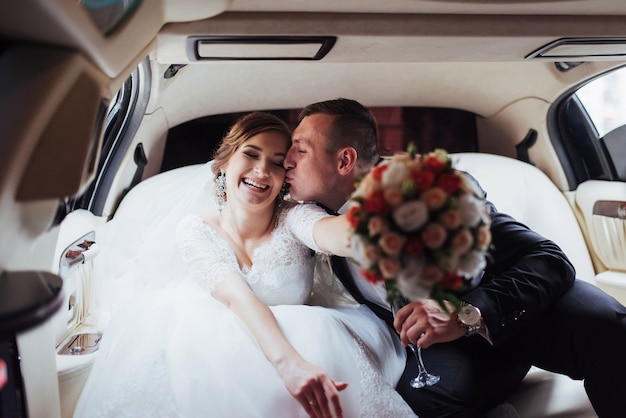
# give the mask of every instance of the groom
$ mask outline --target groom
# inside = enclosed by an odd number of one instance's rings
[[[574,269],[559,247],[489,205],[492,222],[491,229],[495,252],[481,279],[471,284],[460,299],[474,315],[474,319],[463,321],[456,312],[449,316],[432,300],[414,301],[400,311],[393,325],[398,332],[403,343],[419,343],[427,368],[441,374],[441,381],[436,385],[416,391],[407,385],[417,369],[412,355],[407,356],[408,364],[396,389],[420,417],[480,417],[512,393],[532,365],[585,380],[585,388],[595,410],[600,417],[617,417],[623,414],[622,397],[626,390],[626,308],[592,285],[575,279]],[[302,110],[285,163],[291,198],[301,201],[314,201],[341,213],[360,175],[371,169],[379,160],[376,121],[369,110],[354,100],[337,99],[311,104]],[[372,285],[359,276],[358,268],[349,262],[351,274],[336,273],[358,302],[367,304],[380,316],[389,315],[384,289]]]

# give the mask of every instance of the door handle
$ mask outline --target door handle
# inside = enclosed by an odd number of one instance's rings
[[[626,202],[622,201],[608,201],[603,200],[594,202],[593,210],[593,214],[596,215],[614,218],[622,219],[626,219]]]
[[[95,232],[91,231],[73,243],[64,250],[59,265],[59,275],[63,278],[68,277],[72,270],[78,266],[96,257],[99,252],[99,248],[95,241]]]

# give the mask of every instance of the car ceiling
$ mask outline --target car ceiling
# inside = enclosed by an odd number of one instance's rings
[[[166,24],[165,33],[191,33],[302,34],[338,34],[342,40],[327,58],[328,62],[357,62],[361,60],[385,62],[408,61],[430,62],[518,61],[542,46],[561,37],[623,37],[626,5],[622,0],[564,0],[558,1],[520,0],[389,0],[382,2],[374,0],[318,1],[185,0],[157,0],[141,2],[131,18],[110,36],[102,37],[77,1],[23,0],[18,7],[8,1],[0,4],[0,34],[7,38],[17,38],[79,50],[98,64],[107,75],[113,77],[127,70],[130,63],[135,64],[143,51],[150,50],[156,35]],[[371,36],[383,36],[392,40],[381,45],[372,42]],[[166,46],[159,45],[160,55]]]
[[[303,1],[281,0],[260,1],[242,0],[144,0],[118,28],[107,36],[102,35],[78,1],[22,0],[18,7],[8,2],[0,3],[0,39],[7,43],[26,42],[77,52],[112,81],[108,87],[110,97],[144,57],[149,56],[154,74],[147,113],[162,112],[170,127],[201,116],[258,109],[299,108],[313,101],[342,96],[355,98],[370,106],[421,106],[462,108],[487,118],[522,100],[536,100],[549,105],[579,82],[623,63],[626,38],[626,3],[622,0],[567,0],[555,1],[525,0],[391,0]],[[336,36],[337,40],[330,52],[319,62],[277,60],[249,61],[196,61],[188,52],[188,36]],[[591,62],[567,72],[559,72],[553,64],[554,58],[529,57],[544,46],[562,38],[618,40],[615,45],[599,45],[605,55],[591,58]],[[174,78],[159,77],[171,65],[185,65]],[[566,61],[588,61],[588,57],[574,57]],[[613,47],[623,55],[616,58],[611,55]]]

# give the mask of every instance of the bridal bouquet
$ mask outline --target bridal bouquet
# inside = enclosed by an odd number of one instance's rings
[[[473,277],[485,267],[488,248],[491,242],[490,221],[482,192],[473,180],[464,173],[453,168],[452,162],[446,151],[439,150],[423,155],[416,155],[412,143],[407,154],[397,154],[373,168],[359,183],[357,189],[350,198],[351,202],[347,215],[350,225],[350,244],[354,260],[360,265],[362,273],[367,280],[376,283],[382,281],[386,283],[388,300],[392,302],[402,296],[410,300],[432,297],[444,306],[443,301],[447,300],[458,306],[458,299],[455,293],[464,288],[464,279]]]

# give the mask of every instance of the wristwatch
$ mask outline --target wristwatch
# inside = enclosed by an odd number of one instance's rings
[[[461,301],[461,305],[457,314],[457,321],[461,326],[465,328],[465,336],[471,336],[477,333],[481,330],[483,324],[483,320],[482,315],[480,309],[468,303]]]

